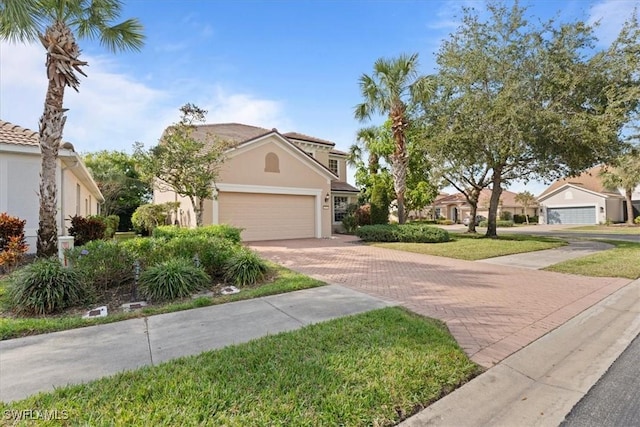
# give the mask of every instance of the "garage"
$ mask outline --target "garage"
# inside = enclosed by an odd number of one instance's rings
[[[308,195],[274,194],[234,192],[219,192],[218,197],[218,217],[219,223],[225,223],[245,229],[241,234],[243,241],[255,241],[306,238],[316,237],[315,228],[316,221],[315,208],[315,197]]]
[[[551,208],[547,208],[547,224],[596,224],[596,208],[593,206],[582,206],[580,207],[573,207]]]

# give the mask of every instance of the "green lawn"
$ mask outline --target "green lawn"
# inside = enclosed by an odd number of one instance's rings
[[[202,297],[197,299],[171,303],[158,306],[152,306],[136,312],[111,314],[104,318],[83,319],[78,315],[45,316],[28,318],[0,315],[0,340],[89,326],[99,324],[110,323],[127,319],[177,311],[242,300],[277,294],[321,286],[325,283],[292,271],[273,263],[267,263],[276,272],[277,278],[272,282],[253,288],[245,289],[237,294],[224,296],[208,297]],[[5,296],[5,289],[0,281],[0,302]]]
[[[573,232],[591,232],[607,234],[621,234],[640,235],[640,226],[617,226],[595,225],[590,225],[588,226],[584,226],[574,227],[562,230],[562,231]]]
[[[467,260],[477,260],[500,256],[534,251],[553,248],[566,245],[565,241],[559,239],[540,236],[534,236],[514,234],[500,235],[498,239],[490,239],[478,234],[451,233],[451,242],[439,243],[373,243],[374,246],[411,252]]]
[[[128,372],[82,385],[67,387],[9,404],[0,404],[0,411],[53,410],[64,411],[70,425],[147,425],[304,426],[343,426],[392,425],[416,412],[480,373],[480,368],[468,359],[441,323],[421,317],[399,308],[387,308],[309,326],[296,331],[265,337],[251,342]]]
[[[599,277],[622,277],[632,279],[640,278],[640,243],[629,242],[613,240],[600,240],[615,245],[615,248],[604,251],[576,259],[566,261],[546,268],[545,270],[566,273]]]

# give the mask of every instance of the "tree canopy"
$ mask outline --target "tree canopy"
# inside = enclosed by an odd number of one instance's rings
[[[204,123],[207,112],[192,104],[187,104],[180,108],[182,115],[179,121],[168,128],[162,136],[158,144],[147,151],[141,146],[137,146],[135,155],[145,176],[154,179],[154,184],[158,190],[170,190],[190,200],[195,213],[197,226],[201,226],[205,200],[214,198],[215,183],[218,177],[220,168],[225,160],[225,152],[228,147],[227,143],[205,132],[198,131],[196,123]]]

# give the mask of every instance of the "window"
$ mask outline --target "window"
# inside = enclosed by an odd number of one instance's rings
[[[334,196],[334,222],[341,222],[346,215],[347,211],[348,201],[348,197]]]
[[[76,215],[79,216],[81,215],[81,188],[79,184],[77,184],[76,187]]]
[[[329,170],[330,170],[337,176],[339,176],[338,169],[338,160],[334,159],[329,159]]]
[[[274,153],[270,152],[266,154],[265,159],[265,167],[264,171],[266,172],[279,173],[279,160],[278,156]]]

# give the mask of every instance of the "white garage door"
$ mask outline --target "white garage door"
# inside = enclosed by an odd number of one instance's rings
[[[315,196],[224,192],[220,192],[218,196],[218,212],[219,222],[243,228],[244,230],[241,235],[244,241],[276,240],[282,239],[311,238],[315,237]]]
[[[547,208],[547,224],[596,224],[596,208],[592,206],[588,207],[574,207],[552,208]]]

